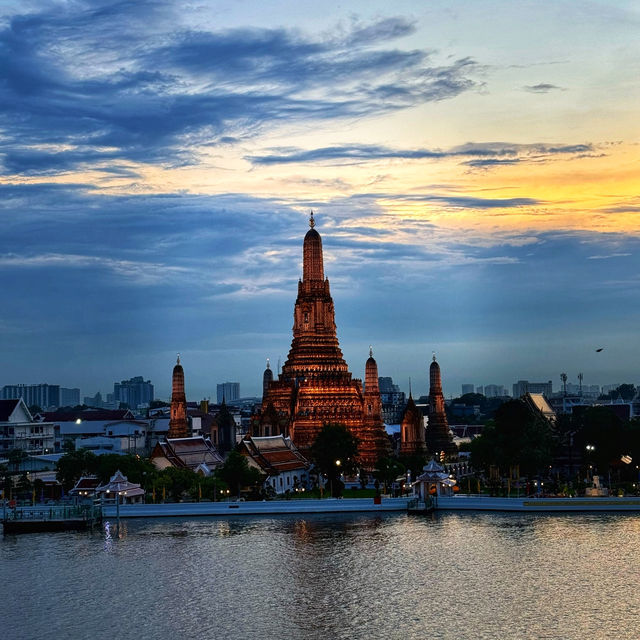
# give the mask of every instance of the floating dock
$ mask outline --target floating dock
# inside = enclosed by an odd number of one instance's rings
[[[4,509],[2,522],[4,534],[14,534],[44,532],[51,532],[88,529],[99,523],[102,518],[100,505],[79,505],[75,506],[56,506],[46,507],[38,506]]]

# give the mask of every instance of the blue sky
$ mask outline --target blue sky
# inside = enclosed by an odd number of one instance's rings
[[[86,2],[3,4],[0,26],[0,182],[1,384],[47,382],[80,387],[84,395],[110,391],[113,381],[139,374],[154,381],[158,396],[167,398],[176,351],[182,354],[189,400],[215,396],[215,383],[239,379],[243,394],[259,394],[265,359],[286,358],[291,339],[292,312],[309,209],[314,209],[325,249],[325,271],[331,282],[341,345],[353,373],[360,378],[372,343],[381,374],[425,394],[431,351],[438,353],[446,394],[458,394],[461,382],[510,384],[520,378],[558,382],[562,370],[574,381],[582,370],[585,384],[639,381],[637,328],[640,308],[638,158],[639,9],[631,2],[483,3],[293,3],[215,2],[203,5],[163,2]]]

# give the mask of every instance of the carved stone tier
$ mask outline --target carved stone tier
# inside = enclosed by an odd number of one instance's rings
[[[170,409],[170,415],[169,430],[167,436],[169,438],[181,438],[188,437],[188,421],[183,368],[180,363],[180,358],[178,355],[176,365],[174,366],[172,378],[172,395]]]
[[[445,404],[442,389],[440,368],[434,356],[430,368],[429,420],[426,432],[426,443],[429,453],[440,458],[443,451],[446,456],[456,456],[458,452],[457,448],[452,438],[448,425],[445,409]]]
[[[291,437],[296,447],[304,451],[310,447],[325,423],[335,422],[344,424],[359,441],[359,461],[366,468],[373,468],[379,457],[387,454],[388,442],[382,423],[380,396],[377,386],[377,366],[375,370],[376,386],[363,392],[361,381],[352,377],[339,346],[336,330],[334,305],[331,297],[329,280],[324,278],[322,242],[312,216],[303,246],[303,279],[298,282],[298,293],[294,308],[293,338],[290,351],[277,380],[270,382],[263,398],[261,414],[253,430],[261,435],[275,435],[277,431]]]

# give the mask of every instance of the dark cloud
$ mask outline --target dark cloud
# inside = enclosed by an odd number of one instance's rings
[[[299,275],[307,212],[296,211],[278,201],[231,194],[224,196],[98,194],[88,185],[0,185],[0,278],[3,283],[3,312],[0,318],[0,363],[7,383],[46,381],[81,387],[84,393],[106,392],[114,380],[141,374],[154,380],[161,395],[167,391],[176,350],[186,355],[188,396],[210,395],[214,383],[232,377],[241,381],[246,393],[258,392],[265,357],[285,356],[290,343],[291,312]],[[454,346],[447,347],[447,370],[467,371],[469,345],[513,340],[528,356],[551,336],[559,337],[561,352],[580,326],[580,340],[588,341],[606,326],[609,343],[621,342],[622,324],[638,316],[640,302],[628,292],[636,285],[640,239],[619,234],[539,233],[535,237],[507,234],[478,237],[475,232],[461,233],[412,216],[392,216],[384,226],[371,227],[384,213],[375,202],[383,194],[374,193],[323,203],[316,219],[324,243],[326,273],[332,283],[341,345],[353,370],[360,375],[369,343],[380,344],[378,362],[384,374],[410,370],[415,352],[458,342],[464,352],[457,359]],[[531,205],[529,198],[500,200],[424,194],[413,198],[454,206],[490,209]],[[592,256],[616,256],[621,257],[604,262]],[[540,366],[553,369],[557,364],[544,361]],[[625,314],[612,314],[612,310],[625,308]]]
[[[540,83],[535,85],[524,85],[523,89],[529,92],[536,93],[547,93],[555,90],[564,91],[564,88],[553,84],[545,83]]]
[[[444,66],[434,65],[427,51],[391,48],[388,42],[413,32],[413,24],[403,19],[391,18],[353,27],[323,40],[294,30],[250,28],[209,31],[178,29],[169,3],[140,2],[130,3],[73,2],[49,5],[35,13],[13,16],[0,28],[0,61],[5,75],[0,90],[0,122],[5,134],[0,146],[4,173],[23,174],[66,171],[106,160],[113,166],[129,161],[178,165],[194,163],[197,145],[228,144],[274,122],[355,117],[403,109],[423,102],[451,98],[473,87],[474,61],[466,57]]]
[[[379,159],[401,159],[414,160],[465,157],[481,158],[483,159],[463,162],[470,166],[486,166],[515,163],[527,159],[537,159],[556,155],[573,154],[582,154],[593,149],[591,144],[558,145],[536,144],[513,144],[498,142],[496,143],[469,143],[446,150],[414,149],[400,149],[379,145],[366,145],[358,144],[329,146],[308,150],[296,148],[277,148],[266,154],[247,156],[246,159],[255,165],[266,165],[298,163],[354,164]]]

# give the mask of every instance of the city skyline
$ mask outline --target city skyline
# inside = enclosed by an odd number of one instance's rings
[[[302,261],[300,246],[310,208],[322,235],[341,348],[354,375],[361,378],[371,343],[381,375],[426,394],[432,350],[438,355],[446,395],[457,395],[462,383],[510,385],[520,379],[559,383],[561,371],[592,385],[638,381],[639,243],[637,87],[639,10],[632,2],[484,3],[408,2],[305,5],[214,3],[203,8],[169,3],[4,3],[0,39],[6,75],[0,112],[2,127],[0,275],[4,284],[0,330],[0,361],[6,384],[45,382],[80,388],[87,395],[138,373],[153,381],[159,398],[169,397],[175,353],[181,353],[188,398],[213,397],[217,382],[237,379],[246,395],[260,395],[266,357],[274,369],[290,348],[293,304]]]

